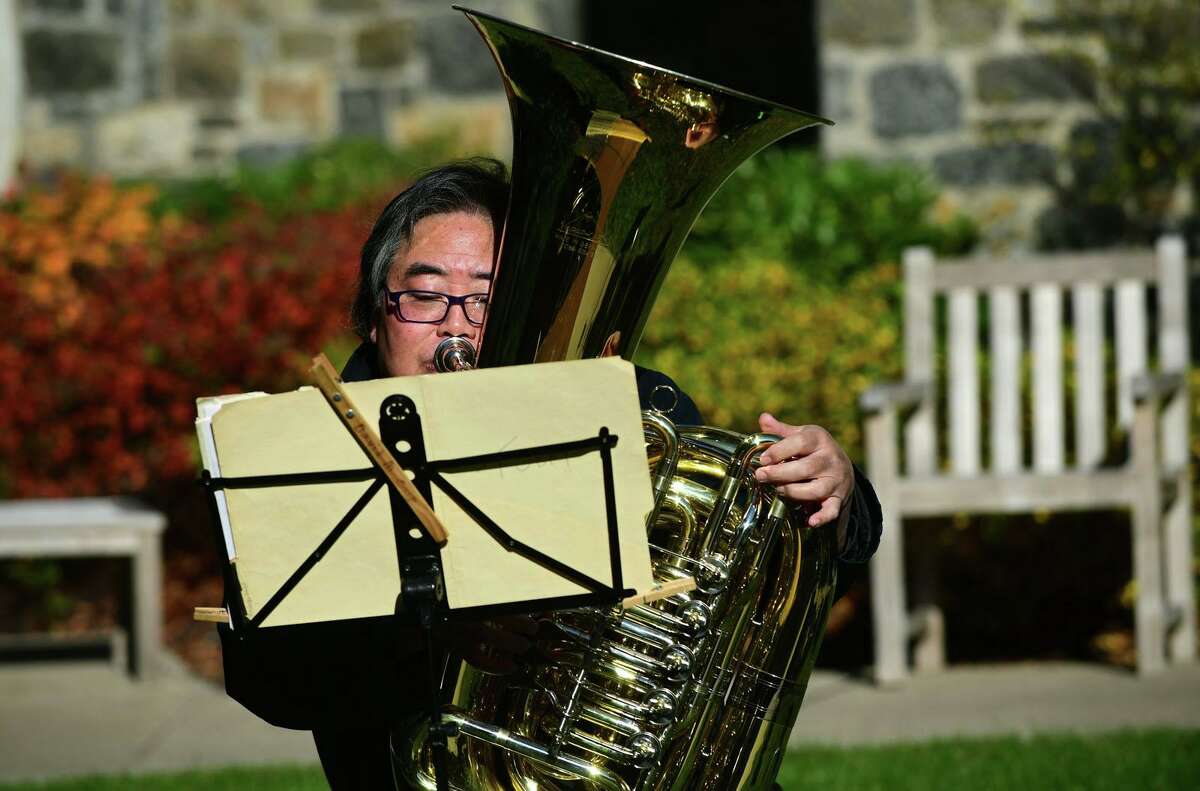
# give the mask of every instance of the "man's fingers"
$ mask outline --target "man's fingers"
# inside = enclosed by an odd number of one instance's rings
[[[759,417],[759,422],[760,430],[765,433],[785,434],[795,427],[789,425],[779,420],[769,413],[763,412]]]
[[[810,516],[808,523],[810,527],[818,527],[836,520],[840,513],[842,505],[842,499],[835,495],[827,498],[822,504],[820,510]]]
[[[760,457],[761,464],[772,464],[795,457],[809,455],[815,452],[819,447],[819,436],[816,432],[808,431],[806,426],[804,429],[783,438],[766,449]]]
[[[825,466],[822,459],[814,456],[810,456],[760,467],[755,473],[756,480],[763,483],[780,484],[809,480],[817,477],[822,471]]]
[[[776,487],[776,494],[796,502],[821,502],[834,493],[834,482],[828,478],[819,478],[809,481],[787,484]]]

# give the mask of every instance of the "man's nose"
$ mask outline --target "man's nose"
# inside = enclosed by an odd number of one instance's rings
[[[465,336],[473,338],[479,329],[468,321],[465,313],[466,307],[462,304],[450,305],[448,311],[439,328],[442,334],[449,336]]]

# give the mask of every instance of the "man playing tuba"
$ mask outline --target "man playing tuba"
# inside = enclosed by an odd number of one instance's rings
[[[351,311],[354,326],[362,341],[342,372],[345,381],[434,373],[434,350],[445,338],[462,337],[478,346],[509,192],[506,170],[497,160],[478,159],[443,166],[425,174],[391,201],[379,216],[362,250],[358,288]],[[224,626],[221,630],[227,692],[263,719],[280,726],[313,730],[322,765],[333,791],[392,787],[388,728],[422,706],[425,650],[418,632],[399,629],[387,618],[273,628],[236,641]],[[757,478],[791,503],[810,506],[810,528],[837,521],[840,560],[864,563],[878,546],[882,523],[878,502],[870,485],[829,432],[816,425],[789,425],[765,413],[760,418],[761,431],[783,437],[762,454]],[[467,662],[488,671],[507,672],[531,645],[532,621],[517,619],[444,628],[443,643]],[[635,376],[642,407],[647,409],[656,387],[675,387],[678,399],[668,416],[678,424],[703,424],[695,403],[664,374],[638,367]]]

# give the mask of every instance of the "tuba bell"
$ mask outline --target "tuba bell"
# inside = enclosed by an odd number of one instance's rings
[[[656,580],[695,576],[697,590],[626,610],[585,609],[556,613],[538,636],[540,653],[552,660],[509,676],[491,676],[462,663],[444,688],[453,692],[445,717],[457,727],[447,767],[451,787],[463,791],[769,789],[774,781],[820,645],[835,586],[836,528],[807,529],[802,515],[753,480],[759,454],[779,437],[739,434],[704,426],[676,426],[665,414],[649,412],[643,421],[656,503],[647,523]],[[463,10],[492,51],[504,82],[513,120],[512,188],[478,363],[480,367],[587,358],[616,353],[631,359],[667,269],[708,199],[741,163],[775,139],[826,120],[716,85],[551,36],[481,13]],[[427,722],[418,722],[392,734],[393,763],[399,785],[435,789]]]

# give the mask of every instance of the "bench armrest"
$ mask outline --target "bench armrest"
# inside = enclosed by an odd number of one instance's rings
[[[875,413],[891,409],[898,409],[918,404],[928,398],[932,391],[930,383],[926,382],[891,382],[874,385],[859,396],[859,406],[866,413]]]
[[[1134,378],[1132,382],[1132,393],[1136,402],[1141,403],[1151,399],[1160,400],[1170,398],[1182,389],[1186,382],[1185,373],[1176,371],[1174,372],[1163,372],[1155,374],[1143,374]]]

